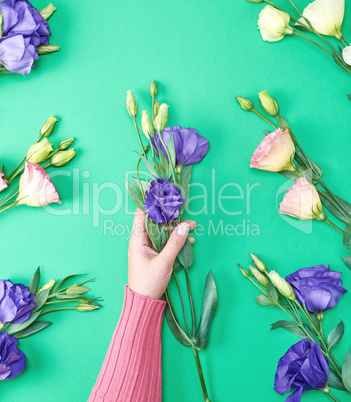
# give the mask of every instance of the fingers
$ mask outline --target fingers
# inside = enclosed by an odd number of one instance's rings
[[[145,225],[145,220],[146,214],[145,212],[138,208],[137,208],[135,212],[132,229],[132,232],[130,241],[133,242],[138,243],[142,245],[149,245],[149,241]]]
[[[164,265],[172,267],[176,257],[184,245],[188,236],[189,230],[196,228],[196,222],[192,221],[184,221],[174,229],[167,243],[157,258]]]

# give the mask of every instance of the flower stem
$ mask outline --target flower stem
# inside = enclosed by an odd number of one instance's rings
[[[277,127],[272,123],[264,116],[259,112],[257,110],[253,108],[252,111],[253,112],[262,119],[268,124],[274,128],[275,129],[277,129]]]
[[[10,201],[11,199],[17,195],[18,195],[18,192],[17,192],[14,194],[13,194],[19,186],[18,184],[9,194],[0,201],[0,206],[2,206]]]
[[[184,270],[186,278],[187,286],[188,293],[190,306],[191,310],[192,320],[192,328],[193,332],[192,333],[194,338],[195,336],[196,330],[196,326],[195,313],[193,301],[192,294],[191,290],[190,281],[188,270]]]
[[[62,308],[57,308],[45,311],[40,313],[39,316],[41,316],[45,314],[57,311],[68,310],[76,310],[76,307],[60,307]]]
[[[313,44],[318,47],[332,57],[333,57],[333,54],[313,40],[302,34],[296,31],[294,31],[294,35],[295,34],[307,40]]]
[[[143,200],[144,202],[145,200],[145,195],[143,187],[141,183],[141,181],[139,175],[139,167],[141,160],[141,158],[139,158],[136,168],[136,172],[137,178],[139,185]]]
[[[139,130],[136,120],[135,116],[133,116],[133,121],[138,137],[141,147],[141,151],[142,155],[146,158],[146,154],[145,153],[143,144]]]
[[[325,222],[331,226],[332,227],[338,230],[339,232],[344,233],[344,231],[337,226],[328,219],[326,218],[325,217],[324,222]]]
[[[199,358],[197,349],[193,346],[192,348],[193,350],[194,356],[196,363],[199,376],[203,393],[205,401],[206,402],[210,402],[207,392],[202,370],[201,365]]]
[[[190,331],[188,326],[185,312],[185,308],[181,291],[178,279],[175,271],[173,269],[173,275],[175,280],[179,295],[182,307],[183,316],[185,325],[190,338]]]
[[[15,202],[11,204],[1,210],[0,209],[0,214],[1,214],[12,208],[16,206],[18,204]]]
[[[331,392],[328,386],[325,387],[325,388],[320,391],[322,391],[328,395],[329,395],[332,400],[336,402],[338,402],[338,401]]]
[[[344,39],[343,34],[340,39],[341,41],[344,45],[345,46],[347,47],[348,45],[346,41]]]

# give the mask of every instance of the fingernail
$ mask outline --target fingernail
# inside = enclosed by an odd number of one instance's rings
[[[183,237],[187,236],[189,231],[189,224],[184,222],[177,226],[177,231],[178,235],[182,236]]]

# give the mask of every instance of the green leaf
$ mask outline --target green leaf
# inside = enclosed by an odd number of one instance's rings
[[[304,324],[303,325],[303,326],[305,330],[309,335],[310,338],[316,343],[320,346],[320,342],[317,336],[316,335],[308,325]]]
[[[166,318],[170,329],[174,336],[179,342],[185,346],[191,346],[191,343],[183,336],[178,327],[171,313],[169,306],[167,305],[165,313]]]
[[[41,311],[37,311],[37,312],[31,314],[31,315],[28,320],[25,321],[25,322],[18,324],[11,324],[6,328],[6,332],[10,335],[11,335],[17,332],[21,331],[26,328],[35,321],[38,317]]]
[[[29,289],[30,293],[35,294],[37,291],[39,286],[40,280],[40,267],[38,267],[35,272],[29,284]]]
[[[271,302],[274,305],[278,305],[278,295],[276,290],[274,286],[273,286],[271,282],[268,282],[267,287],[267,297]]]
[[[330,387],[340,390],[346,390],[346,389],[339,377],[333,369],[329,368],[329,372],[327,384]]]
[[[272,305],[271,301],[264,295],[260,295],[256,297],[255,298],[256,303],[263,306]]]
[[[202,312],[199,325],[196,332],[196,337],[195,348],[199,350],[204,350],[206,347],[208,342],[210,329],[217,307],[217,292],[215,283],[213,277],[211,270],[206,279],[204,294],[202,309]]]
[[[126,188],[130,197],[136,206],[142,210],[145,211],[144,205],[144,201],[142,195],[141,190],[126,180],[125,179],[126,187]]]
[[[183,268],[179,261],[178,257],[177,257],[173,265],[173,270],[177,272],[182,269],[183,269]]]
[[[347,223],[351,223],[351,205],[350,203],[335,195],[333,196],[325,192],[320,192],[319,194],[322,202],[329,211],[336,217],[343,222],[347,224]],[[328,198],[332,197],[330,198],[332,198],[334,202],[339,202],[344,209],[345,209],[347,213],[346,216],[339,211]],[[350,217],[347,216],[349,215]]]
[[[149,188],[149,182],[145,180],[140,179],[141,184],[143,188],[144,194]],[[139,183],[137,179],[138,178],[131,177],[131,178],[135,184],[136,187],[139,188]]]
[[[192,171],[192,165],[188,165],[190,166],[184,166],[182,169],[180,176],[180,190],[182,194],[184,200],[184,204],[181,206],[180,211],[182,212],[185,208],[187,205],[189,199],[190,187],[190,183]]]
[[[60,288],[68,279],[79,276],[83,276],[87,274],[73,274],[75,275],[71,275],[67,276],[60,281],[55,287],[53,291],[53,293],[56,293]]]
[[[351,256],[342,256],[343,261],[348,268],[351,269]]]
[[[351,392],[351,349],[349,349],[346,355],[342,368],[342,377],[343,383],[346,389],[350,392]]]
[[[176,157],[175,150],[174,141],[173,132],[167,144],[167,148],[171,158],[171,162],[173,166],[173,168],[176,164]]]
[[[295,160],[301,165],[308,169],[311,164],[315,172],[319,178],[322,177],[323,173],[323,172],[319,165],[312,160],[304,156],[301,151],[297,150],[296,149],[295,156]]]
[[[183,247],[180,252],[179,251],[178,258],[180,263],[183,267],[185,269],[189,269],[193,262],[193,249],[188,239],[187,239]]]
[[[340,321],[340,322],[330,333],[327,340],[328,348],[329,350],[337,344],[341,339],[344,333],[344,325],[343,321]]]
[[[149,171],[152,176],[156,178],[160,177],[158,173],[150,163],[147,158],[140,154],[139,152],[135,151],[142,160],[144,164]]]
[[[282,328],[292,333],[298,337],[303,339],[308,337],[306,335],[296,324],[286,320],[280,320],[271,325],[271,331],[280,328]]]
[[[41,309],[42,307],[45,303],[49,295],[50,291],[49,289],[46,289],[42,291],[35,297],[34,302],[36,303],[36,307],[32,310],[33,313]]]
[[[156,223],[155,223],[146,216],[146,220],[145,220],[147,232],[156,250],[160,251],[160,250],[162,246],[162,238],[163,240],[162,234],[163,230],[162,226]]]
[[[281,116],[279,116],[279,128],[284,129],[282,130],[288,129],[290,134],[292,133],[291,129],[289,125],[285,119]],[[295,140],[293,137],[292,139],[295,144]]]
[[[21,339],[27,337],[36,333],[48,327],[52,324],[52,322],[42,321],[35,321],[25,329],[18,333],[16,336],[17,339]]]
[[[351,251],[351,224],[346,224],[343,237],[343,243],[346,248],[350,251]]]

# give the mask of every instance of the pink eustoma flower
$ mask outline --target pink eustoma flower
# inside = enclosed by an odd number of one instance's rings
[[[250,162],[250,167],[273,172],[278,172],[284,170],[294,170],[293,161],[295,154],[295,146],[287,129],[283,130],[279,128],[266,136],[261,143],[252,156]]]
[[[317,191],[314,185],[310,184],[305,177],[303,177],[296,180],[294,185],[289,189],[287,191],[280,205],[279,212],[282,214],[289,215],[303,220],[318,219],[323,221],[326,217],[322,209],[322,205]]]
[[[0,192],[7,188],[7,182],[4,178],[3,180],[4,174],[4,172],[0,171]]]
[[[16,205],[26,205],[34,207],[39,207],[54,203],[61,203],[58,193],[55,186],[46,172],[43,167],[31,162],[25,162],[25,170],[20,179],[19,188],[19,194],[16,201]]]

